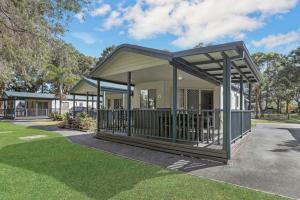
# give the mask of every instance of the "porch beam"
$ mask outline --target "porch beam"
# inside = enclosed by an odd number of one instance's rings
[[[177,128],[177,67],[175,66],[173,66],[173,86],[172,84],[173,90],[173,95],[172,108],[172,139],[174,143],[176,140]]]
[[[128,116],[127,123],[127,135],[130,136],[131,136],[131,72],[128,72],[127,77],[128,75],[127,86],[127,112]]]
[[[100,95],[101,89],[100,82],[98,79],[97,84],[97,133],[101,132],[100,131]]]
[[[91,76],[88,77],[88,78],[99,81],[104,81],[105,82],[118,84],[122,85],[126,85],[127,87],[127,83],[119,81],[115,81],[107,79],[99,78]],[[131,83],[131,86],[135,86],[135,85]]]
[[[215,61],[216,62],[216,60],[208,53],[204,54],[213,61]],[[217,64],[222,68],[223,68],[222,64],[219,62],[217,62]],[[222,61],[223,61],[223,59],[219,59]]]
[[[196,66],[181,58],[175,58],[169,63],[172,65],[178,69],[179,69],[187,73],[195,76],[202,79],[217,85],[220,85],[220,81],[215,78],[209,74],[204,70]]]
[[[231,63],[235,70],[236,69],[242,78],[243,76],[249,83],[249,79],[241,70],[234,62],[231,62]]]
[[[205,65],[205,64],[214,64],[215,63],[215,64],[220,64],[220,62],[223,62],[223,59],[216,59],[216,60],[213,58],[209,54],[206,55],[206,54],[205,55],[208,57],[207,55],[209,55],[210,60],[206,60],[206,61],[196,61],[196,62],[191,62],[191,64],[193,64],[193,65]]]
[[[222,68],[212,68],[202,69],[208,72],[211,71],[219,71],[223,70],[223,66]],[[239,66],[240,69],[244,69],[248,67],[246,66]]]
[[[223,147],[225,150],[227,159],[229,160],[231,156],[231,66],[231,62],[229,57],[224,54],[224,63],[223,61],[224,67],[224,78],[223,85],[224,89],[223,94],[223,112],[224,110],[223,117]]]
[[[219,73],[217,74],[209,73],[213,76],[223,76],[223,73]],[[234,75],[239,75],[239,73],[237,72],[234,72],[230,74]],[[251,74],[251,72],[244,72],[244,74]]]

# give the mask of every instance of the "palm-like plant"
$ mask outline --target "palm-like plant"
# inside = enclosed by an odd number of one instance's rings
[[[65,90],[76,82],[77,78],[76,77],[72,72],[71,68],[62,66],[49,65],[48,68],[49,71],[48,72],[47,76],[50,81],[53,82],[56,89],[56,95],[59,99],[60,106],[59,107],[59,112],[61,115],[62,101],[64,98],[65,100]]]

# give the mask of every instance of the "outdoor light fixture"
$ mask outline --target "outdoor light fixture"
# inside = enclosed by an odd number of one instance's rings
[[[180,75],[178,78],[178,80],[182,80],[183,79]]]

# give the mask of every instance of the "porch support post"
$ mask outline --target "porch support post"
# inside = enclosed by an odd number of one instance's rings
[[[244,85],[243,81],[243,77],[241,75],[240,78],[240,113],[241,117],[240,115],[241,121],[241,138],[243,135],[243,129],[244,121],[243,123],[244,117],[244,111],[243,113],[244,107],[243,109],[244,105],[243,106],[244,102],[243,97],[244,92],[243,83]]]
[[[25,100],[25,117],[27,117],[28,113],[28,102],[29,101]]]
[[[16,117],[16,98],[15,96],[13,103],[14,101],[14,120]]]
[[[54,111],[56,114],[56,108],[57,110],[56,103],[56,97],[54,100],[54,105],[55,103],[54,107]]]
[[[88,115],[88,108],[89,110],[88,105],[89,101],[88,96],[89,98],[88,93],[87,91],[86,96],[86,112]]]
[[[73,96],[73,118],[75,118],[75,93]]]
[[[244,103],[243,98],[244,91],[243,84],[243,79],[244,78],[240,77],[240,92],[239,90],[240,94],[240,110],[243,110],[243,103],[244,105],[243,101]]]
[[[100,91],[101,93],[100,89],[101,91],[100,87],[101,89],[100,85],[100,81],[98,79],[97,81],[97,133],[100,132]]]
[[[128,112],[127,126],[128,130],[127,130],[128,132],[127,133],[129,137],[131,134],[131,72],[128,72],[127,88],[127,114]]]
[[[231,158],[231,69],[230,58],[229,58],[225,55],[224,54],[224,59],[223,66],[224,64],[223,73],[223,85],[224,89],[223,94],[223,111],[224,109],[223,118],[223,148],[225,148],[226,152],[226,156],[228,160]]]
[[[7,100],[4,100],[4,117],[7,117]]]
[[[102,100],[102,106],[104,109],[108,109],[106,107],[106,93],[107,92],[103,91]]]
[[[249,102],[248,103],[248,110],[251,110],[251,94],[252,86],[250,82],[249,84],[248,97]]]
[[[251,108],[251,97],[252,93],[251,95],[252,87],[252,85],[249,81],[249,87],[248,96],[249,100],[248,105],[248,109],[250,112]],[[251,123],[251,116],[250,118],[250,125]],[[251,125],[250,127],[250,132],[251,130]]]
[[[94,110],[94,96],[92,94],[91,98],[92,98],[91,102],[92,100],[92,113]]]
[[[176,140],[177,128],[177,67],[175,66],[173,66],[173,90],[172,113],[172,139],[174,143]]]

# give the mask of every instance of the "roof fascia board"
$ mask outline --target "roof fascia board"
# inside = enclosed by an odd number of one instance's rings
[[[99,70],[114,57],[120,52],[124,51],[129,52],[135,53],[147,56],[154,57],[170,61],[172,60],[172,53],[170,52],[160,50],[149,48],[138,46],[136,45],[125,44],[118,46],[110,55],[95,67],[95,68],[90,74],[93,78],[93,74]]]
[[[196,48],[188,50],[181,51],[175,52],[173,54],[174,57],[180,57],[191,56],[201,54],[211,53],[216,52],[222,52],[230,50],[236,50],[238,53],[240,49],[236,48],[244,43],[240,41],[237,42],[229,43],[219,45],[215,45],[204,47]]]

